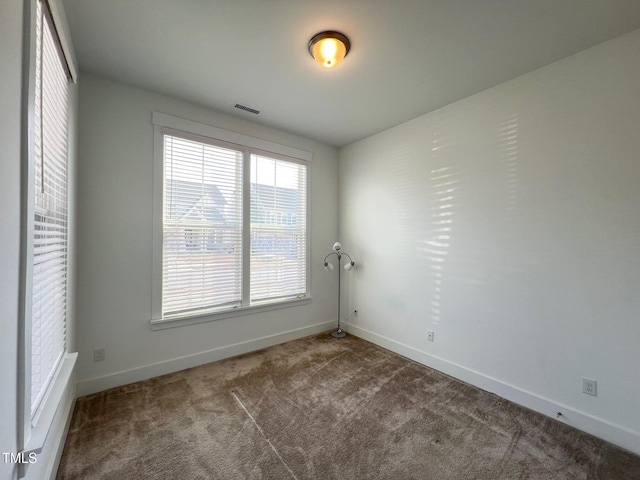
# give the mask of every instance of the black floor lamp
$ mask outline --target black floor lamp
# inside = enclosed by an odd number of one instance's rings
[[[331,333],[332,337],[337,338],[342,338],[346,336],[346,333],[341,330],[340,320],[341,290],[341,268],[340,270],[342,256],[346,256],[348,258],[349,262],[345,264],[344,269],[348,271],[352,269],[355,265],[355,263],[349,255],[342,251],[342,245],[337,241],[333,246],[333,251],[326,255],[324,259],[324,268],[328,271],[333,271],[334,267],[328,260],[329,256],[336,255],[338,262],[338,292],[337,315],[337,330]]]

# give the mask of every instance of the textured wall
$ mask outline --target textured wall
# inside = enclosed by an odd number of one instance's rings
[[[358,316],[351,320],[352,331],[551,415],[564,409],[566,421],[640,452],[640,417],[637,413],[640,384],[634,380],[640,360],[640,298],[637,291],[640,284],[640,136],[637,129],[640,124],[640,31],[635,31],[349,146],[340,150],[340,234],[344,247],[360,260],[360,268],[347,279],[345,310],[358,308]],[[594,398],[581,393],[581,376],[598,380],[598,396]],[[427,342],[427,329],[435,330],[435,343]]]

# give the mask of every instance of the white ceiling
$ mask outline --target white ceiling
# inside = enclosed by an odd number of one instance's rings
[[[640,27],[640,0],[180,0],[63,0],[81,70],[179,98],[223,112],[336,146],[343,146],[473,94],[594,45]],[[315,64],[307,49],[308,39],[322,30],[338,30],[350,37],[352,48],[342,65],[328,71]],[[237,102],[262,111],[258,116],[233,108]]]

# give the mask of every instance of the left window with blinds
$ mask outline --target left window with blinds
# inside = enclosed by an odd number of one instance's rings
[[[51,387],[66,350],[66,339],[68,251],[68,89],[69,79],[64,60],[61,58],[54,27],[45,6],[38,2],[36,20],[36,76],[34,130],[34,182],[33,231],[31,321],[31,416],[36,417]]]
[[[70,43],[62,43],[67,33],[56,28],[63,20],[55,2],[34,0],[25,3],[29,8],[31,31],[28,47],[29,69],[28,112],[24,138],[26,154],[24,164],[23,184],[25,193],[23,200],[22,306],[21,322],[24,333],[20,359],[22,375],[20,395],[23,399],[20,420],[22,434],[19,443],[23,452],[40,452],[56,417],[63,413],[70,414],[74,394],[72,376],[78,353],[68,353],[67,334],[69,315],[69,291],[71,246],[70,237],[71,219],[69,200],[71,185],[69,137],[72,120],[70,108],[70,85],[75,74],[75,69],[68,56],[71,50]]]
[[[50,389],[66,350],[68,227],[68,139],[69,79],[50,15],[42,3],[38,2],[36,20],[36,76],[34,130],[34,175],[33,234],[31,314],[31,416],[36,417]]]
[[[243,152],[235,148],[200,138],[196,140],[173,134],[165,134],[164,140],[163,266],[162,298],[164,316],[189,315],[225,308],[232,308],[241,304],[242,292],[242,176]]]

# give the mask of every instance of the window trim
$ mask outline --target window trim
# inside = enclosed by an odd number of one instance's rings
[[[311,301],[310,285],[310,195],[312,154],[306,151],[239,133],[154,111],[151,115],[154,133],[153,165],[152,262],[151,329],[157,330],[230,318],[306,304]],[[249,274],[249,261],[243,261],[243,305],[232,309],[164,318],[162,316],[162,276],[163,228],[164,134],[173,132],[195,140],[199,136],[204,140],[226,143],[244,152],[243,172],[243,203],[248,207],[250,203],[250,175],[248,174],[250,165],[250,153],[262,154],[304,165],[307,169],[306,240],[306,295],[298,298],[262,302],[251,305],[246,305]],[[243,248],[246,256],[250,251],[250,234],[243,234]],[[243,232],[250,232],[250,215],[243,215]]]

